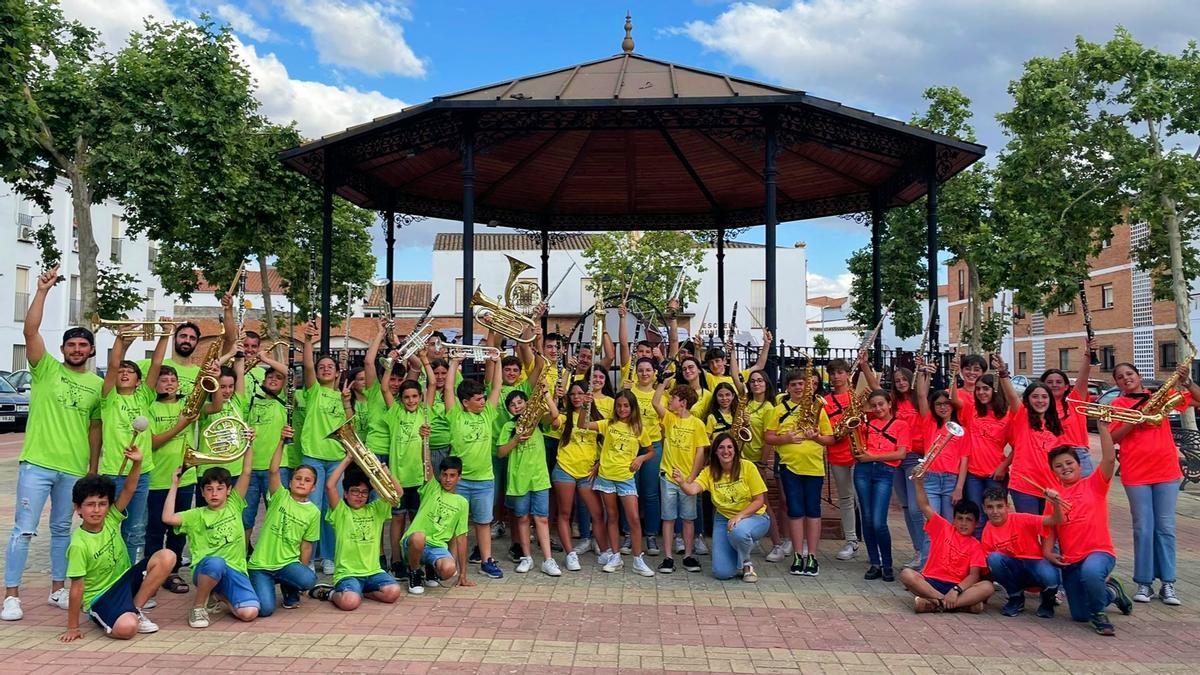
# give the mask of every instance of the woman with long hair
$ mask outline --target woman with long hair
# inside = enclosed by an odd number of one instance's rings
[[[977,381],[974,394],[974,414],[964,421],[965,436],[968,446],[968,458],[965,497],[981,506],[985,491],[991,488],[1006,489],[1008,480],[1001,468],[1005,458],[1005,448],[1008,442],[1009,430],[1013,417],[1003,393],[997,390],[995,373],[984,376]],[[984,523],[981,519],[976,528],[976,538],[981,536]]]
[[[927,441],[926,465],[923,483],[931,508],[949,522],[954,518],[953,507],[962,497],[966,479],[969,450],[964,436],[956,436],[950,432],[951,424],[958,424],[959,417],[954,405],[955,397],[951,391],[941,389],[930,392],[930,379],[937,368],[933,363],[922,367],[917,377],[918,423],[922,428],[922,435]],[[928,453],[937,444],[942,444],[942,450],[933,458]],[[952,382],[957,374],[952,366],[950,375]]]
[[[556,526],[564,550],[568,551],[565,564],[568,571],[580,571],[579,558],[581,551],[572,546],[570,518],[573,507],[581,511],[578,515],[581,541],[594,536],[600,551],[607,551],[612,549],[605,526],[592,530],[592,522],[603,523],[600,499],[592,489],[591,470],[600,457],[599,435],[594,431],[580,428],[576,424],[588,393],[581,382],[573,382],[568,389],[562,416],[563,420],[562,433],[557,460],[551,476],[554,497],[557,503]],[[593,420],[607,419],[593,401],[589,414]],[[586,535],[584,529],[585,521],[587,525]]]
[[[779,522],[785,515],[784,501],[778,477],[780,467],[778,454],[765,442],[765,426],[772,413],[776,396],[774,384],[765,371],[751,369],[747,379],[746,413],[749,419],[752,437],[750,442],[742,446],[742,458],[755,462],[758,467],[770,464],[778,493],[775,502],[775,511],[769,520],[768,535],[772,544],[772,550],[766,555],[766,560],[773,563],[788,559],[792,556],[794,549],[790,537],[785,535],[780,531]],[[772,511],[770,493],[767,497],[768,511]]]
[[[862,510],[864,542],[868,553],[869,567],[863,578],[869,580],[881,579],[886,582],[894,581],[891,540],[887,517],[895,471],[908,451],[910,441],[908,425],[892,415],[890,397],[882,389],[871,392],[868,400],[869,418],[862,432],[864,453],[856,458],[857,464],[854,477]],[[861,433],[856,429],[850,433]]]
[[[1043,514],[1045,505],[1043,488],[1052,488],[1056,479],[1050,469],[1048,455],[1057,445],[1057,439],[1062,434],[1061,418],[1053,392],[1042,382],[1033,382],[1019,398],[1012,384],[1007,366],[997,354],[992,356],[1012,418],[1009,435],[1013,451],[999,466],[994,475],[1009,477],[1008,485],[1015,511],[1022,513]]]
[[[687,355],[679,357],[676,375],[676,383],[690,385],[697,393],[697,402],[693,407],[693,415],[702,416],[707,409],[713,392],[709,386],[704,368],[698,359],[693,356]]]
[[[642,517],[642,531],[646,533],[646,552],[653,557],[661,553],[656,534],[661,530],[660,473],[662,454],[662,431],[659,418],[653,406],[653,399],[657,383],[658,367],[652,358],[642,357],[637,360],[634,370],[636,381],[631,385],[627,383],[624,390],[630,392],[634,398],[640,419],[650,441],[647,459],[641,464],[636,477],[638,500]],[[632,541],[625,541],[620,548],[632,551]],[[621,522],[622,528],[629,533],[628,523]],[[663,542],[663,546],[670,546],[672,542]],[[628,514],[622,514],[624,520],[628,520]],[[618,542],[612,541],[611,546],[616,547]],[[612,410],[606,417],[612,419]]]
[[[1058,439],[1058,445],[1067,445],[1076,449],[1082,474],[1086,478],[1094,469],[1086,418],[1077,411],[1078,407],[1087,403],[1089,393],[1088,386],[1091,364],[1085,353],[1073,387],[1067,374],[1060,369],[1054,368],[1045,370],[1039,379],[1047,385],[1057,402],[1061,417],[1062,432]],[[1085,348],[1088,354],[1099,348],[1095,340],[1086,341]]]

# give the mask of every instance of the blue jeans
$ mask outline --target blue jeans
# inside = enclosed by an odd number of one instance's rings
[[[964,498],[969,500],[980,506],[981,512],[983,505],[983,493],[989,489],[994,488],[1007,489],[1007,481],[998,481],[990,477],[980,477],[968,473],[964,489]],[[986,516],[979,519],[974,535],[976,539],[980,539],[984,525],[986,521]]]
[[[1045,499],[1013,490],[1009,494],[1012,500],[1014,510],[1019,513],[1029,513],[1037,515],[1041,515],[1044,513]]]
[[[866,546],[870,565],[888,568],[893,566],[890,534],[887,518],[895,471],[892,467],[882,462],[873,461],[858,464],[854,470],[854,481],[862,516],[863,530],[863,540]]]
[[[5,556],[5,585],[10,588],[19,586],[27,560],[30,541],[37,533],[37,527],[47,500],[51,503],[49,526],[51,536],[50,547],[51,581],[66,581],[67,561],[66,554],[70,539],[73,513],[72,489],[79,477],[45,468],[26,462],[21,462],[18,469],[14,513],[14,524]]]
[[[226,599],[233,608],[238,609],[252,607],[261,609],[259,601],[247,575],[231,566],[222,558],[215,556],[207,556],[193,566],[193,585],[201,574],[216,580],[216,584],[212,590]]]
[[[335,559],[335,535],[332,527],[326,520],[328,509],[325,490],[325,484],[328,476],[340,464],[340,460],[323,460],[304,455],[303,463],[310,465],[317,471],[316,487],[310,495],[310,499],[320,510],[321,515],[320,534],[320,541],[313,547],[312,560],[322,559],[331,561]],[[342,494],[340,482],[337,491]]]
[[[148,516],[149,473],[141,473],[138,478],[137,488],[125,511],[126,518],[121,525],[122,536],[125,540],[130,561],[135,564],[140,558],[139,554],[145,544]],[[127,476],[110,475],[108,477],[115,481],[117,495],[121,494]]]
[[[249,579],[260,604],[259,617],[266,617],[272,615],[276,608],[275,584],[278,584],[285,601],[290,595],[297,597],[301,591],[312,588],[318,579],[315,572],[299,562],[296,561],[276,570],[249,569]]]
[[[732,532],[728,531],[728,519],[718,512],[714,512],[714,523],[711,552],[712,560],[712,573],[715,579],[729,579],[734,577],[750,559],[752,550],[759,539],[766,535],[769,527],[769,517],[765,513],[752,515],[744,518],[733,528]]]
[[[993,552],[987,555],[988,568],[994,581],[1002,585],[1010,597],[1022,595],[1025,589],[1031,587],[1046,589],[1057,588],[1060,584],[1060,570],[1044,559],[1031,560],[1014,558],[998,552]]]
[[[253,470],[251,474],[250,482],[245,497],[247,505],[242,514],[243,530],[253,530],[258,511],[258,506],[260,499],[265,505],[269,500],[270,495],[269,488],[269,470]],[[316,486],[323,492],[324,484]],[[287,482],[283,481],[285,487]]]
[[[1179,481],[1169,481],[1164,483],[1130,486],[1125,486],[1133,522],[1134,560],[1134,582],[1140,584],[1151,584],[1156,578],[1168,583],[1176,582],[1176,508],[1180,485]]]
[[[1093,614],[1103,611],[1115,599],[1112,593],[1106,586],[1106,582],[1115,564],[1115,557],[1106,553],[1094,552],[1079,562],[1063,567],[1061,571],[1063,588],[1066,594],[1072,619],[1080,622],[1089,620]]]
[[[896,498],[901,505],[907,530],[916,556],[923,560],[928,547],[927,539],[924,529],[925,520],[923,514],[917,505],[916,492],[915,486],[908,476],[921,458],[921,454],[909,452],[894,472],[893,487]]]
[[[172,571],[177,573],[180,568],[186,536],[163,524],[161,517],[169,489],[154,489],[149,491],[147,502],[147,516],[146,540],[143,557],[148,559],[155,553],[165,547],[176,554],[176,562]],[[192,507],[195,485],[178,487],[176,495],[175,508],[178,514]]]
[[[953,522],[953,511],[952,494],[957,484],[957,474],[941,472],[929,472],[924,477],[924,485],[930,505],[933,510],[949,522]]]

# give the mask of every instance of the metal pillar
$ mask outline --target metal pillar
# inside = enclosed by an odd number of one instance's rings
[[[933,315],[930,321],[931,343],[937,345],[934,350],[940,352],[940,319],[938,307],[938,264],[937,255],[939,247],[938,240],[938,184],[936,168],[936,149],[931,147],[926,176],[927,200],[927,298]]]
[[[541,277],[542,295],[544,299],[549,292],[549,233],[548,226],[543,225],[540,231],[541,261]],[[543,336],[547,333],[548,327],[548,318],[549,306],[541,316],[541,329]]]
[[[882,199],[876,194],[872,200],[872,231],[871,235],[872,259],[872,325],[878,324],[882,315],[881,237],[884,226],[884,212]],[[881,370],[883,341],[882,330],[872,346],[874,351],[873,366],[876,371]]]
[[[333,219],[333,194],[335,187],[335,162],[331,152],[327,150],[325,159],[322,202],[322,238],[321,283],[321,343],[321,351],[327,355],[330,351],[331,285]]]
[[[718,333],[719,341],[723,345],[725,341],[725,289],[724,262],[725,254],[724,250],[725,228],[721,225],[717,230],[716,250],[717,268],[717,292],[718,314]],[[733,363],[731,354],[729,363]]]
[[[770,359],[776,356],[776,347],[781,337],[777,332],[777,282],[776,278],[777,210],[777,116],[773,113],[769,113],[765,134],[764,178],[765,194],[765,317],[767,328],[775,339],[772,344]],[[773,373],[777,382],[779,373]]]
[[[473,267],[474,243],[474,196],[475,165],[474,161],[475,141],[473,120],[469,120],[464,126],[461,154],[463,193],[463,263],[462,308],[463,344],[473,344],[473,318],[470,299],[474,290]]]
[[[390,210],[385,213],[386,243],[387,248],[386,255],[386,267],[388,283],[385,293],[385,298],[388,304],[394,308],[394,291],[393,287],[395,282],[394,272],[395,256],[395,212]]]

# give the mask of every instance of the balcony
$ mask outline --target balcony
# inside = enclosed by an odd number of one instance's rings
[[[123,239],[115,237],[111,238],[110,255],[110,261],[119,265],[122,261],[122,245]]]
[[[14,321],[20,322],[24,322],[27,312],[30,298],[30,294],[26,292],[17,292],[15,295]]]

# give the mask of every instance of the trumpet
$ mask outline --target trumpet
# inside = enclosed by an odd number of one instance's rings
[[[500,348],[480,345],[468,345],[449,343],[444,342],[439,342],[439,348],[445,350],[448,359],[453,359],[470,360],[479,363],[493,357],[499,358],[501,354]]]
[[[149,320],[116,320],[101,318],[98,313],[92,313],[88,319],[88,327],[93,333],[102,329],[110,331],[118,335],[136,335],[147,340],[158,337],[170,337],[177,328],[186,322],[183,321]]]
[[[1068,402],[1078,405],[1075,410],[1085,417],[1092,418],[1104,423],[1117,422],[1133,425],[1144,423],[1159,424],[1165,419],[1165,412],[1151,413],[1137,409],[1087,402],[1068,397]]]
[[[965,432],[962,426],[949,420],[945,426],[945,433],[938,437],[910,474],[910,479],[915,480],[923,479],[932,463],[948,444],[952,438],[962,437]]]

